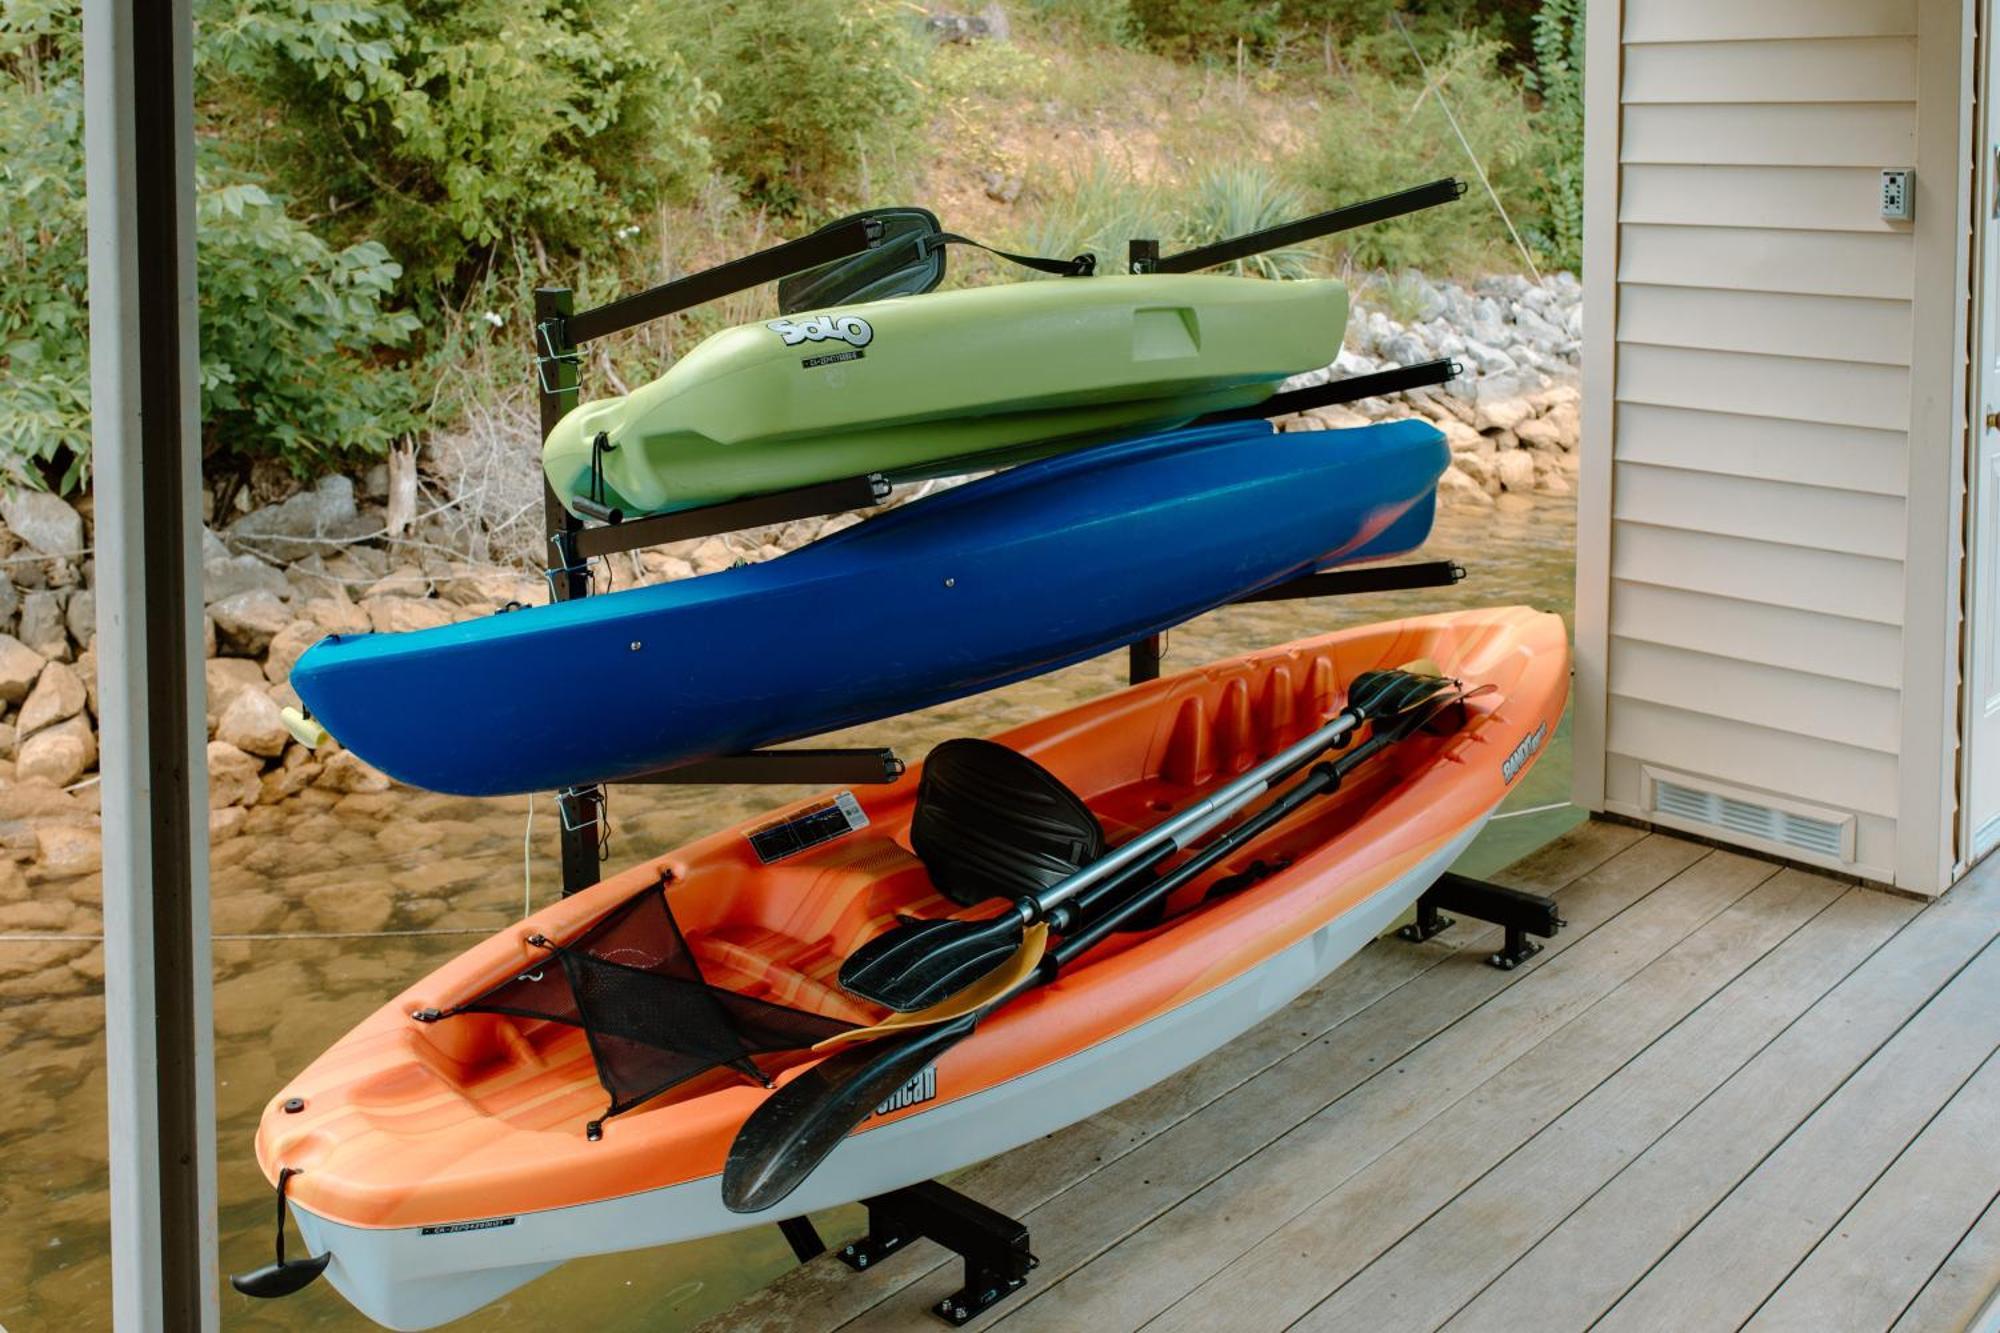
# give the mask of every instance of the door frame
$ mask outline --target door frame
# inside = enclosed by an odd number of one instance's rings
[[[1987,346],[1989,314],[1993,318],[1992,339],[2000,344],[2000,304],[2000,116],[1995,115],[1994,97],[2000,81],[1992,26],[2000,0],[1980,0],[1974,8],[1972,90],[1974,99],[1972,160],[1969,166],[1972,187],[1964,467],[1958,529],[1961,571],[1956,778],[1957,809],[1947,828],[1954,881],[2000,846],[2000,809],[1984,824],[1975,824],[1971,798],[1978,745],[1976,732],[1975,665],[1980,644],[1979,609],[1989,582],[2000,578],[2000,545],[1989,558],[1995,568],[1983,568],[1976,525],[1981,515],[1981,492],[2000,489],[2000,483],[1986,477],[1980,462],[1986,417],[1985,367],[2000,355],[2000,346]],[[2000,517],[2000,493],[1986,498]],[[2000,639],[2000,625],[1991,625],[1984,632]]]

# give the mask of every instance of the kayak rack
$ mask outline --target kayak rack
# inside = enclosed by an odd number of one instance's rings
[[[543,437],[578,403],[582,344],[751,286],[861,252],[877,241],[880,231],[859,217],[727,264],[579,313],[570,288],[539,288],[535,294],[535,367]],[[543,513],[552,564],[547,571],[552,600],[571,600],[595,592],[594,563],[621,552],[879,506],[891,496],[890,483],[879,473],[684,510],[630,517],[604,505],[588,506],[589,523],[568,511],[545,480]],[[906,764],[887,747],[757,749],[621,779],[635,785],[791,784],[825,786],[887,784],[902,776]],[[1164,260],[1155,241],[1133,240],[1129,258],[1133,271],[1186,271],[1255,252],[1455,199],[1464,187],[1449,179]],[[1445,383],[1462,372],[1455,360],[1438,359],[1279,393],[1261,404],[1209,415],[1200,424],[1284,415]],[[1313,573],[1240,599],[1259,602],[1442,586],[1458,582],[1466,572],[1450,561]],[[604,784],[584,784],[557,792],[565,896],[599,879],[607,801]],[[1159,677],[1164,637],[1154,634],[1129,646],[1129,679],[1134,684]]]
[[[578,404],[582,344],[741,290],[855,256],[885,243],[883,222],[860,214],[765,251],[578,313],[570,288],[537,288],[534,299],[534,363],[542,437]],[[892,493],[886,477],[873,474],[670,513],[628,516],[606,505],[579,504],[589,521],[570,512],[545,480],[543,513],[552,566],[547,571],[552,600],[572,600],[595,592],[594,563],[620,552],[880,506]],[[869,1231],[836,1255],[852,1270],[868,1269],[922,1237],[960,1256],[965,1284],[930,1308],[944,1322],[961,1326],[1022,1287],[1035,1264],[1027,1225],[934,1180],[865,1199]],[[637,784],[743,784],[872,785],[894,782],[906,767],[889,747],[757,749],[620,780]],[[1128,250],[1129,272],[1188,272],[1456,200],[1467,187],[1449,178],[1164,258],[1157,240],[1133,239]],[[1425,896],[1407,938],[1423,940],[1452,924],[1440,908],[1506,923],[1508,945],[1490,961],[1509,968],[1538,949],[1520,933],[1553,933],[1554,905],[1537,918],[1530,896],[1470,881],[1448,894],[1442,881]],[[1275,417],[1446,383],[1462,372],[1456,361],[1440,359],[1282,392],[1257,405],[1212,414],[1196,424]],[[1450,586],[1466,577],[1461,565],[1446,560],[1314,573],[1247,595],[1246,603]],[[604,784],[586,784],[557,793],[565,897],[599,879],[607,796]],[[1159,677],[1165,634],[1153,634],[1128,645],[1128,680],[1136,684]],[[809,1218],[795,1217],[777,1223],[796,1257],[805,1263],[828,1248]]]

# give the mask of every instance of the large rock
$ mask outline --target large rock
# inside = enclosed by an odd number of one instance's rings
[[[1438,491],[1440,502],[1447,507],[1468,507],[1491,508],[1495,502],[1483,487],[1459,468],[1455,466],[1446,469],[1439,480]]]
[[[69,559],[80,558],[84,548],[83,520],[77,511],[58,497],[43,491],[18,488],[0,497],[0,514],[9,529],[27,545],[41,555]]]
[[[96,625],[94,592],[89,589],[79,589],[70,595],[65,611],[65,619],[69,637],[81,648],[87,649],[94,641]]]
[[[38,780],[59,788],[78,781],[95,763],[97,758],[96,739],[87,721],[78,716],[38,732],[19,743],[15,767],[17,778],[22,781]]]
[[[11,704],[23,701],[38,681],[47,659],[11,635],[0,634],[0,702]]]
[[[237,691],[217,718],[215,738],[253,755],[274,758],[282,754],[290,738],[276,703],[260,688],[248,687]]]
[[[102,842],[100,829],[91,825],[69,824],[43,824],[35,830],[37,849],[36,861],[41,870],[52,875],[81,875],[98,871],[102,865]]]
[[[368,632],[372,627],[368,613],[349,600],[343,591],[339,596],[313,598],[307,601],[304,608],[307,618],[319,627],[323,634]]]
[[[337,475],[322,478],[312,490],[300,493],[276,505],[253,511],[231,525],[227,531],[231,544],[281,562],[297,560],[313,553],[327,551],[371,533],[375,524],[358,512],[351,480]]]
[[[253,659],[234,657],[209,658],[205,664],[206,696],[206,710],[212,717],[219,718],[239,693],[246,689],[262,690],[265,680],[260,664]]]
[[[1482,401],[1479,405],[1475,425],[1480,431],[1501,430],[1512,430],[1534,414],[1533,407],[1520,396],[1492,401]]]
[[[282,763],[264,774],[261,781],[260,803],[273,804],[295,794],[306,787],[320,775],[324,766],[302,746],[294,744],[285,751]]]
[[[57,661],[48,663],[22,708],[17,723],[18,734],[26,737],[45,728],[77,716],[84,711],[87,701],[85,687],[72,668],[66,663]]]
[[[212,740],[207,745],[207,761],[209,785],[209,803],[212,810],[234,805],[248,806],[256,802],[261,792],[261,765],[258,760],[235,745],[219,740]]]
[[[1436,424],[1444,435],[1448,445],[1454,454],[1466,451],[1490,451],[1492,446],[1483,435],[1468,424],[1456,417],[1447,417],[1437,420]]]
[[[1533,456],[1526,450],[1513,450],[1494,455],[1501,485],[1507,491],[1513,493],[1532,492],[1535,488],[1535,465]]]
[[[381,793],[390,790],[390,780],[378,770],[350,752],[341,749],[324,759],[322,770],[314,785],[320,788],[338,793],[357,794]]]
[[[265,677],[274,683],[287,679],[290,671],[305,651],[326,635],[326,631],[312,621],[293,621],[275,635],[269,644],[263,670]]]
[[[433,583],[429,576],[420,568],[414,565],[403,565],[377,580],[362,593],[361,600],[365,603],[369,598],[385,596],[399,596],[417,598],[427,598],[432,591]]]
[[[24,597],[18,637],[30,647],[45,657],[67,660],[71,657],[66,624],[65,605],[67,594],[55,591],[35,591]]]
[[[261,656],[275,635],[290,622],[290,614],[276,595],[269,590],[257,589],[236,594],[213,604],[208,610],[217,627],[219,649],[227,655],[249,657]]]
[[[736,555],[730,546],[719,537],[711,537],[698,544],[690,559],[697,574],[713,573],[732,567],[736,562]]]
[[[1454,468],[1471,480],[1489,495],[1498,492],[1501,488],[1496,454],[1489,452],[1469,452],[1454,456],[1453,462]]]
[[[1582,426],[1580,408],[1574,403],[1563,403],[1553,408],[1545,419],[1554,426],[1559,445],[1565,452],[1577,450],[1581,444]]]
[[[78,654],[74,666],[74,671],[85,688],[87,709],[93,718],[101,716],[99,702],[98,659],[94,642]]]
[[[1563,447],[1562,433],[1559,426],[1551,417],[1525,419],[1514,430],[1523,448],[1558,453]]]
[[[203,593],[205,605],[231,598],[241,593],[261,589],[281,596],[290,588],[284,572],[252,554],[232,555],[225,553],[205,560],[203,570]]]
[[[363,599],[361,606],[367,613],[371,626],[376,632],[389,633],[431,628],[449,623],[452,619],[450,609],[433,599],[398,596],[377,596]]]

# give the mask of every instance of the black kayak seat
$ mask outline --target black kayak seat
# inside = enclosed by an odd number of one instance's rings
[[[939,892],[957,904],[970,907],[996,898],[1009,900],[1054,885],[1103,854],[1106,835],[1089,807],[1052,774],[1029,757],[987,739],[961,738],[940,743],[925,759],[910,830],[911,844]]]

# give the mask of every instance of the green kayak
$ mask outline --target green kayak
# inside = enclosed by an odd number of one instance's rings
[[[702,505],[872,473],[907,479],[1022,461],[1125,435],[1171,428],[1208,413],[1261,402],[1289,375],[1330,364],[1340,351],[1348,309],[1344,285],[1333,280],[1279,281],[1211,275],[1128,275],[1039,281],[900,297],[730,328],[707,339],[658,379],[627,395],[584,403],[561,420],[546,442],[543,461],[550,484],[573,510],[579,497],[633,515]]]

